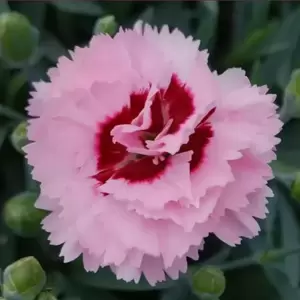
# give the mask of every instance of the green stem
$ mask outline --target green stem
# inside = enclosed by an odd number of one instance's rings
[[[237,260],[231,262],[225,263],[218,267],[224,271],[235,269],[242,268],[249,266],[250,266],[257,263],[257,261],[251,256],[252,257],[247,257]]]
[[[26,120],[26,117],[19,113],[13,110],[8,107],[4,106],[0,104],[0,115],[2,115],[14,120],[21,121],[22,121]]]
[[[289,249],[276,249],[262,252],[262,253],[257,254],[231,262],[226,263],[219,266],[223,270],[230,270],[234,269],[241,268],[253,265],[263,265],[277,261],[285,258],[292,255],[299,255],[300,253],[300,246],[295,248]]]
[[[300,251],[300,246],[295,248],[285,250],[283,249],[279,249],[276,254],[276,258],[279,259],[285,258],[285,257],[293,255],[299,255]]]
[[[221,269],[221,270],[225,271],[242,268],[255,265],[263,265],[274,262],[292,255],[299,255],[300,253],[300,246],[295,248],[289,249],[277,249],[266,251],[261,252],[248,257],[229,262],[219,265],[215,265],[216,267]],[[198,270],[202,265],[198,266],[194,265],[189,268],[189,271],[191,274]]]

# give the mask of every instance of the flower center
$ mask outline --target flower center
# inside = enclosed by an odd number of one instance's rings
[[[95,150],[97,157],[97,167],[98,173],[93,176],[100,184],[104,184],[108,179],[124,179],[129,182],[150,182],[162,176],[170,163],[171,155],[157,150],[162,143],[161,138],[167,135],[171,135],[177,133],[182,125],[195,112],[193,95],[186,85],[181,82],[176,75],[173,75],[167,89],[161,89],[149,100],[149,89],[135,92],[130,95],[130,101],[129,105],[125,105],[119,112],[106,118],[104,122],[99,123],[98,127],[98,131],[95,138]],[[213,132],[209,120],[210,116],[214,113],[215,109],[212,109],[195,128],[195,132],[191,135],[188,143],[181,146],[178,153],[193,150],[193,155],[190,164],[191,172],[203,161],[204,149],[213,135]]]

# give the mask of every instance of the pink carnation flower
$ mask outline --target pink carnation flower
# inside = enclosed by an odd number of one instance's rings
[[[33,167],[33,178],[41,183],[41,194],[37,202],[37,207],[51,212],[43,222],[43,228],[50,233],[49,240],[54,245],[64,244],[60,253],[68,263],[82,254],[85,270],[95,272],[101,267],[109,266],[119,279],[138,282],[143,273],[151,285],[165,280],[166,274],[174,279],[187,270],[187,258],[198,259],[198,252],[204,245],[204,238],[213,233],[224,242],[233,246],[240,243],[242,237],[252,238],[261,231],[255,218],[266,218],[266,198],[273,196],[266,184],[272,177],[272,171],[268,163],[275,158],[274,150],[279,141],[275,136],[283,126],[276,113],[275,96],[267,93],[267,87],[252,86],[242,70],[233,68],[219,75],[210,71],[207,62],[207,53],[198,51],[199,42],[185,36],[178,30],[170,31],[166,25],[160,31],[138,23],[133,30],[121,30],[114,38],[104,35],[94,36],[88,47],[77,48],[71,53],[72,59],[60,57],[57,67],[49,71],[50,83],[36,82],[28,110],[32,118],[28,130],[29,139],[33,142],[26,147],[28,161]]]

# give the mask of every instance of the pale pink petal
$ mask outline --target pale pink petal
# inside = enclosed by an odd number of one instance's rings
[[[62,245],[61,254],[66,262],[74,260],[82,254],[84,267],[88,271],[96,272],[100,268],[108,267],[116,274],[116,278],[138,283],[143,275],[152,286],[169,278],[176,279],[187,270],[187,258],[198,260],[206,237],[213,234],[226,243],[233,246],[241,242],[242,238],[253,238],[261,230],[255,218],[265,218],[267,213],[267,199],[273,195],[266,183],[274,177],[268,164],[276,158],[275,151],[280,139],[276,137],[283,125],[278,116],[274,95],[267,94],[268,87],[252,86],[244,71],[236,68],[230,69],[219,75],[211,71],[208,65],[208,53],[198,51],[199,42],[185,36],[177,29],[171,31],[167,25],[160,29],[138,22],[133,30],[120,30],[113,38],[107,35],[94,36],[88,46],[70,51],[70,58],[60,57],[56,66],[48,71],[50,82],[41,82],[33,84],[35,91],[31,92],[27,111],[32,118],[28,123],[28,138],[30,142],[24,149],[28,163],[33,166],[32,177],[40,183],[41,194],[36,202],[36,207],[50,212],[42,222],[42,228],[49,233],[49,242],[53,245]]]

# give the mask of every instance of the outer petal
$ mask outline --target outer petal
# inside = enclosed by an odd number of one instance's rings
[[[193,230],[196,224],[204,224],[210,217],[213,212],[216,208],[217,203],[221,193],[221,188],[214,188],[207,191],[205,196],[201,198],[199,207],[195,207],[194,205],[187,205],[188,201],[184,199],[180,199],[180,201],[173,201],[166,204],[163,209],[150,209],[146,207],[140,202],[137,201],[132,203],[128,204],[128,208],[134,211],[142,216],[156,220],[172,220],[176,224],[180,225],[187,233]]]
[[[143,34],[146,40],[154,44],[159,48],[163,55],[164,59],[171,63],[174,70],[182,79],[186,79],[190,72],[193,67],[194,62],[198,55],[198,48],[200,43],[199,41],[195,41],[190,37],[186,38],[181,32],[176,29],[173,31],[171,33],[167,25],[163,26],[160,32],[155,28],[153,28],[147,24],[143,25],[144,24],[136,23],[135,29],[138,33]],[[172,50],[176,47],[176,51]]]

